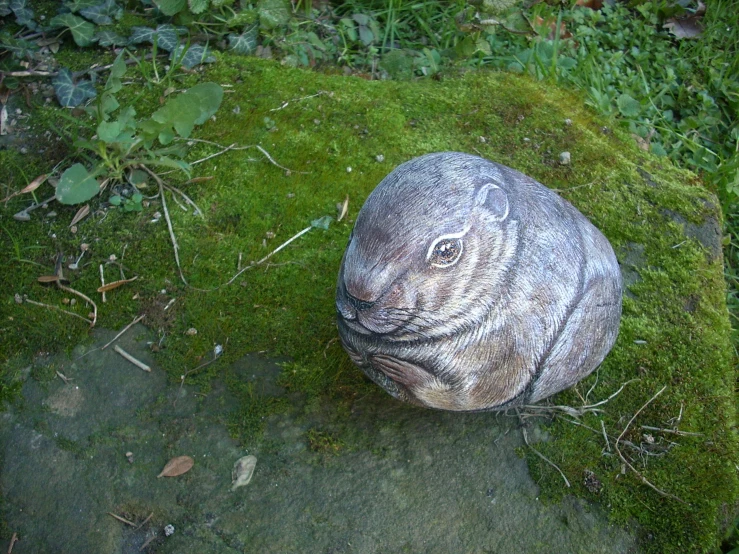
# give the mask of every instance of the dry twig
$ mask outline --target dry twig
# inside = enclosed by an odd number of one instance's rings
[[[687,505],[685,501],[676,496],[661,490],[649,481],[638,471],[632,465],[623,455],[618,446],[630,426],[639,414],[668,387],[664,386],[638,410],[634,414],[615,442],[614,447],[619,457],[626,466],[630,468],[641,481],[662,496],[676,500]]]
[[[91,320],[77,314],[73,312],[51,305],[24,298],[23,301],[36,305],[47,308],[60,311],[67,314],[78,318],[86,322],[92,326],[94,324]]]
[[[135,530],[137,530],[144,526],[153,516],[153,512],[152,511],[143,522],[137,526]]]
[[[121,348],[119,345],[114,346],[114,350],[127,360],[135,365],[144,371],[151,372],[151,368],[147,365],[134,357]]]
[[[12,551],[15,543],[18,542],[18,537],[16,532],[14,532],[11,538],[11,540],[8,549],[7,554],[12,554]]]
[[[136,527],[136,525],[130,521],[122,517],[110,512],[106,512],[109,513],[107,514],[122,522],[130,526],[135,527]]]
[[[135,318],[134,320],[125,327],[110,341],[100,348],[100,350],[104,350],[106,348],[115,341],[134,325],[140,321],[145,317],[145,314]]]

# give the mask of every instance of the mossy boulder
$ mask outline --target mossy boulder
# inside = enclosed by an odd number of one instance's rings
[[[56,375],[44,365],[27,374],[20,371],[33,353],[73,346],[87,335],[87,325],[61,312],[14,300],[14,294],[58,307],[65,293],[35,283],[37,275],[51,272],[56,251],[77,252],[81,242],[90,244],[89,265],[72,275],[72,287],[92,296],[99,285],[98,266],[114,254],[126,277],[138,275],[137,281],[108,293],[108,302],[100,304],[99,326],[121,327],[139,313],[158,336],[153,364],[178,386],[189,368],[186,381],[208,395],[215,376],[227,383],[238,407],[222,417],[234,440],[261,455],[284,456],[287,439],[275,431],[276,420],[286,413],[304,423],[304,443],[331,454],[331,464],[351,463],[354,456],[374,456],[383,433],[390,432],[397,404],[365,379],[344,354],[336,338],[333,296],[338,266],[357,211],[373,187],[399,163],[428,152],[449,150],[473,153],[518,169],[557,191],[590,218],[613,244],[627,283],[619,341],[598,371],[576,387],[551,399],[551,404],[578,407],[613,398],[577,418],[561,414],[547,423],[549,440],[536,443],[537,450],[558,466],[573,486],[566,488],[559,472],[528,448],[521,448],[546,501],[572,494],[601,503],[618,525],[639,524],[641,549],[654,552],[705,551],[716,546],[736,499],[735,380],[720,249],[721,214],[715,197],[692,175],[638,149],[630,138],[596,120],[572,94],[510,74],[477,72],[441,81],[379,82],[287,69],[263,60],[223,57],[207,77],[228,90],[216,119],[205,124],[197,138],[233,148],[196,166],[199,177],[211,178],[184,186],[167,176],[204,210],[204,220],[177,207],[178,194],[166,192],[186,285],[179,278],[164,218],[152,223],[152,213],[163,209],[155,197],[143,216],[112,210],[81,222],[75,235],[67,228],[75,210],[55,207],[60,216],[23,224],[6,217],[24,206],[16,197],[3,212],[2,256],[10,262],[0,276],[6,293],[0,346],[7,357],[3,394],[13,399],[20,381],[31,378],[47,385]],[[485,439],[478,431],[498,420],[493,414],[452,415],[405,407],[397,420],[409,426],[414,414],[426,423],[418,430],[432,452],[434,421],[460,438]],[[286,359],[274,390],[254,385],[230,368],[247,353],[258,351]],[[349,197],[349,217],[324,229],[316,227],[230,282],[238,270],[262,259],[323,215],[336,216],[337,206]],[[17,176],[22,162],[6,151],[3,156],[8,174]],[[212,155],[220,148],[204,141],[194,145],[196,158]],[[408,541],[408,551],[424,550],[414,534]],[[223,345],[223,355],[208,365],[215,345]],[[105,268],[113,281],[120,270],[109,263]],[[453,497],[459,484],[449,483],[442,490]],[[379,432],[362,415],[382,420]],[[410,472],[407,486],[423,488]],[[559,163],[562,152],[570,152],[570,164]],[[441,440],[442,448],[454,448],[454,441]],[[493,533],[477,525],[470,533]],[[85,316],[86,307],[67,307]],[[481,450],[479,464],[490,463]],[[455,416],[465,424],[448,423]]]

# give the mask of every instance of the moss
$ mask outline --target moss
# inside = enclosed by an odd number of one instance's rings
[[[351,428],[347,415],[356,397],[382,393],[354,368],[336,340],[333,300],[336,272],[357,211],[373,187],[399,163],[429,151],[454,150],[476,153],[516,168],[560,191],[609,236],[623,264],[636,244],[642,258],[625,302],[621,333],[615,349],[596,374],[552,402],[576,406],[598,380],[588,401],[605,399],[628,380],[639,378],[606,404],[603,412],[586,414],[578,426],[557,418],[548,429],[554,440],[536,446],[569,476],[576,494],[601,501],[619,524],[637,521],[645,533],[643,544],[648,552],[709,550],[719,540],[718,521],[722,506],[732,506],[736,494],[733,374],[721,263],[686,228],[720,216],[714,199],[691,175],[640,151],[617,131],[607,131],[570,95],[510,74],[471,73],[441,82],[375,82],[285,69],[264,60],[222,57],[205,78],[230,86],[215,122],[206,123],[198,137],[225,145],[261,145],[285,170],[275,166],[257,149],[232,150],[196,166],[197,176],[213,178],[183,189],[206,212],[205,222],[178,208],[170,195],[168,203],[189,288],[179,280],[165,223],[150,223],[154,211],[163,211],[157,198],[141,215],[96,211],[98,199],[75,236],[67,229],[76,207],[53,206],[59,217],[22,224],[4,216],[0,254],[11,263],[0,276],[5,291],[0,349],[3,359],[73,346],[87,335],[87,325],[63,313],[12,300],[14,292],[85,316],[87,307],[61,305],[66,293],[37,283],[37,276],[51,272],[57,251],[73,256],[83,241],[91,245],[88,267],[71,275],[73,287],[91,296],[99,285],[98,266],[115,253],[127,277],[138,275],[138,281],[109,293],[99,312],[99,326],[117,328],[144,312],[162,339],[156,362],[178,383],[184,368],[195,368],[209,358],[215,344],[225,347],[221,359],[188,376],[188,383],[207,387],[213,377],[250,351],[290,357],[278,381],[290,394],[305,398],[306,418],[315,424],[317,444],[361,445],[363,431]],[[244,442],[258,436],[267,416],[292,408],[234,379],[228,385],[243,407],[228,423],[232,434]],[[230,285],[223,285],[241,268],[264,257],[322,215],[336,215],[336,204],[349,195],[349,218],[324,230],[313,229],[264,263],[244,271]],[[645,407],[623,435],[619,446],[651,483],[688,503],[665,499],[629,471],[624,474],[613,444],[634,414],[664,385],[665,391]],[[543,498],[556,499],[565,493],[558,472],[527,451],[528,462],[541,485]],[[7,152],[0,152],[4,172],[15,190],[24,184],[22,163]],[[160,89],[136,89],[142,114],[157,105]],[[218,148],[200,142],[193,147],[193,159],[216,153]],[[699,433],[685,436],[642,429],[641,425]],[[585,486],[586,469],[602,484],[596,493]],[[4,211],[10,215],[27,204],[16,197]],[[557,163],[562,150],[572,153],[571,166]],[[119,278],[119,267],[107,264],[106,279]],[[601,422],[610,437],[609,452],[601,434]],[[644,446],[641,457],[623,441]],[[168,181],[179,186],[177,174]]]

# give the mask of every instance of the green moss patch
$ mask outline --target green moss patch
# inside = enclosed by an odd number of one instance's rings
[[[605,399],[633,378],[620,394],[574,423],[557,416],[549,429],[552,440],[536,446],[568,476],[573,488],[566,490],[556,470],[525,449],[529,464],[548,500],[571,492],[604,503],[618,524],[638,523],[644,532],[643,549],[656,552],[701,551],[713,548],[720,538],[721,514],[734,503],[737,488],[733,366],[720,253],[714,248],[720,215],[715,199],[691,175],[637,149],[630,139],[608,129],[582,108],[580,99],[510,74],[475,73],[441,82],[373,82],[287,69],[255,59],[225,58],[208,70],[208,78],[228,88],[216,120],[205,124],[197,137],[224,145],[260,145],[282,168],[271,163],[259,149],[234,149],[196,166],[198,176],[212,179],[182,186],[177,175],[166,175],[203,209],[204,220],[180,208],[171,194],[167,198],[188,287],[180,282],[165,221],[151,222],[162,204],[155,198],[140,216],[113,210],[95,212],[70,233],[73,208],[51,206],[59,215],[22,224],[9,217],[26,204],[14,198],[3,211],[0,247],[5,269],[0,275],[4,291],[0,345],[5,360],[74,345],[87,336],[86,324],[61,312],[15,301],[14,294],[87,315],[86,306],[61,303],[71,295],[36,283],[37,276],[51,273],[56,252],[77,256],[80,242],[91,244],[86,267],[70,274],[71,286],[99,300],[99,264],[104,264],[107,281],[138,275],[137,281],[108,293],[106,303],[99,302],[99,326],[118,329],[142,312],[158,336],[156,360],[176,384],[184,374],[208,361],[216,344],[224,348],[220,359],[187,374],[187,382],[207,388],[213,377],[250,351],[289,357],[279,381],[289,394],[301,394],[322,424],[313,430],[310,443],[339,457],[363,441],[346,416],[355,398],[383,394],[352,365],[337,341],[333,300],[336,275],[353,220],[367,195],[392,168],[416,155],[447,149],[475,153],[517,169],[556,189],[588,216],[612,242],[628,280],[621,331],[616,347],[595,375],[551,400],[553,404],[577,406]],[[264,416],[286,406],[261,390],[230,383],[246,408],[229,422],[235,436],[254,437]],[[264,257],[319,217],[332,215],[348,195],[349,218],[324,230],[314,228],[262,264],[249,269],[225,286],[238,269]],[[620,435],[619,449],[646,481],[682,502],[658,494],[622,463],[614,448]],[[18,165],[4,152],[4,170],[20,189]],[[202,158],[218,151],[212,144],[196,143],[194,155]],[[13,393],[13,366],[8,367],[0,393]],[[570,151],[572,164],[560,165],[559,153]],[[664,392],[643,407],[664,386]]]

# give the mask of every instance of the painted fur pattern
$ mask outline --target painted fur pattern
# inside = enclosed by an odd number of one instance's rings
[[[602,361],[617,338],[621,309],[622,280],[618,264],[608,240],[573,206],[536,181],[510,168],[467,154],[446,152],[426,155],[402,164],[386,177],[370,195],[359,213],[340,268],[336,298],[340,340],[354,362],[373,380],[398,399],[434,408],[461,411],[501,409],[540,400],[571,386],[592,372]]]

